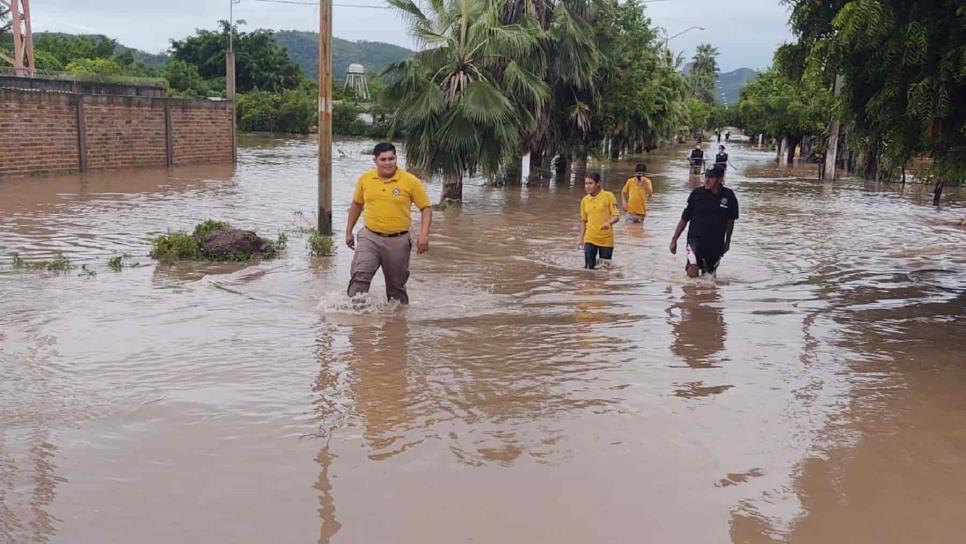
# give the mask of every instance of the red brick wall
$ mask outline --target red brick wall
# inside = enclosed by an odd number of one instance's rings
[[[83,118],[86,165],[88,170],[157,166],[164,166],[168,163],[167,142],[172,142],[172,165],[229,162],[233,161],[232,122],[232,107],[230,102],[219,102],[126,96],[91,95],[0,89],[0,176],[48,174],[76,172],[81,169],[77,113],[78,101],[83,100]],[[166,106],[170,113],[170,121],[166,124],[165,113]],[[171,128],[170,136],[165,132],[169,123]]]
[[[79,167],[78,141],[76,111],[71,95],[61,94],[47,96],[47,93],[22,93],[0,89],[0,175],[27,175],[77,171]]]
[[[172,119],[174,158],[174,165],[203,163],[232,162],[232,110],[229,103],[228,108],[196,108],[172,103],[170,111]]]

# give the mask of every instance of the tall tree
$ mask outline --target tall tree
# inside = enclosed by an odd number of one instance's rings
[[[490,0],[435,0],[423,10],[411,0],[389,0],[409,20],[411,34],[427,46],[410,58],[391,65],[386,71],[390,81],[386,92],[394,111],[394,128],[403,133],[408,163],[421,172],[443,174],[444,180],[441,203],[459,203],[462,199],[462,179],[466,172],[480,171],[494,175],[510,156],[516,154],[522,129],[534,122],[532,115],[517,103],[540,104],[549,97],[548,85],[529,69],[527,60],[538,54],[542,30],[530,21],[511,24],[501,23],[498,3]]]
[[[709,44],[703,43],[698,45],[688,75],[688,82],[694,97],[704,102],[709,106],[713,105],[715,101],[714,93],[715,83],[718,77],[719,69],[717,63],[718,50]]]
[[[195,66],[203,79],[225,78],[225,53],[228,47],[229,32],[233,33],[234,46],[236,53],[236,87],[239,92],[258,90],[276,92],[297,87],[303,79],[302,71],[290,58],[285,49],[275,43],[272,39],[272,31],[259,29],[252,32],[240,32],[237,26],[245,22],[240,20],[234,27],[230,27],[228,21],[219,21],[221,31],[197,30],[195,35],[179,41],[171,40],[171,53],[173,58]]]
[[[829,88],[836,74],[842,74],[844,82],[838,112],[843,121],[850,123],[864,148],[865,162],[864,174],[870,177],[904,164],[916,155],[923,154],[932,157],[934,173],[962,180],[966,175],[966,102],[966,6],[960,0],[938,0],[927,2],[910,2],[903,0],[832,0],[825,2],[806,0],[783,0],[791,9],[791,26],[799,40],[780,52],[788,64],[815,68]],[[885,169],[879,168],[879,157],[886,158]]]

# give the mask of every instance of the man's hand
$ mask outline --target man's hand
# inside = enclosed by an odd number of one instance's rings
[[[677,239],[672,239],[669,246],[669,249],[672,254],[676,255],[677,249]]]
[[[627,211],[627,205],[622,203],[621,210],[626,213]]]
[[[610,223],[604,223],[601,227],[602,230],[609,230],[611,226]]]
[[[420,234],[417,243],[417,254],[421,254],[426,253],[429,249],[429,239],[428,234]]]
[[[345,242],[347,246],[348,247],[353,250],[354,250],[355,246],[355,239],[354,235],[350,229],[346,234]]]
[[[583,250],[584,248],[585,243],[583,239],[581,238],[578,243],[578,249]]]
[[[726,240],[724,244],[723,251],[722,255],[726,254],[730,249],[730,240]]]

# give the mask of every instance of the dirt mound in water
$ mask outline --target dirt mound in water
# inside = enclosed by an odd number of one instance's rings
[[[227,229],[223,230],[213,230],[207,233],[201,243],[201,251],[205,257],[214,260],[243,260],[251,258],[273,256],[276,251],[274,244],[270,241],[260,237],[252,231],[237,229]]]

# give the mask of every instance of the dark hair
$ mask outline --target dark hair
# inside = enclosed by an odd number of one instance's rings
[[[392,152],[396,155],[396,150],[395,146],[391,143],[387,142],[380,142],[374,147],[373,154],[374,157],[378,157],[380,155],[385,152]]]
[[[712,178],[720,178],[724,176],[724,168],[720,165],[717,164],[707,170],[705,176]]]
[[[647,169],[646,164],[642,163],[637,163],[637,164],[634,169],[635,173],[640,172],[647,172]]]
[[[725,148],[725,146],[723,145],[719,145],[719,149],[724,150]]]
[[[601,182],[601,177],[599,173],[595,172],[588,174],[586,177],[593,180],[593,181],[599,185]]]

